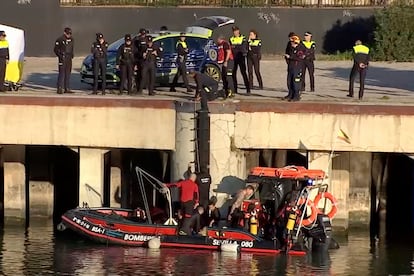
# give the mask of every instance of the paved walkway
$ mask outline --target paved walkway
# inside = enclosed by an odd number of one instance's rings
[[[357,99],[346,98],[348,86],[348,78],[352,61],[315,61],[315,75],[316,93],[305,92],[302,98],[302,102],[316,102],[360,104],[379,105],[414,105],[414,63],[396,63],[372,62],[368,72],[364,99],[361,104]],[[82,58],[75,58],[73,64],[73,72],[71,82],[71,89],[77,93],[70,95],[57,95],[55,87],[57,75],[57,62],[55,58],[42,58],[26,57],[22,81],[25,85],[17,92],[7,92],[6,95],[31,95],[65,97],[103,97],[90,95],[90,86],[81,83],[79,74]],[[282,97],[286,95],[286,65],[284,60],[264,60],[261,64],[265,89],[263,91],[253,90],[250,97],[243,95],[245,89],[239,88],[239,94],[236,99],[252,101],[280,101]],[[168,99],[189,99],[193,96],[182,90],[176,93],[168,92],[168,88],[160,86],[157,90],[157,96],[153,97],[145,96],[130,96],[135,98]],[[113,94],[103,96],[108,98],[131,97],[129,96],[118,96]],[[358,93],[359,84],[355,83],[355,95]],[[239,86],[243,85],[240,77],[239,77]]]

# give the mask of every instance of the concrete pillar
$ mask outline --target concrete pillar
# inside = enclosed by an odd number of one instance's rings
[[[210,137],[210,172],[212,179],[211,191],[216,188],[224,176],[234,176],[243,179],[245,179],[247,175],[246,164],[246,156],[244,151],[235,147],[234,143],[235,115],[233,114],[210,114],[210,124],[211,128]],[[223,194],[218,194],[218,207],[225,201],[227,195]]]
[[[246,163],[246,168],[247,174],[251,169],[251,168],[259,166],[260,151],[258,150],[248,150],[250,151],[245,151]]]
[[[25,146],[4,146],[3,152],[4,162],[4,220],[5,224],[24,224],[26,217],[26,181],[25,158]]]
[[[195,114],[188,111],[178,112],[177,110],[176,117],[176,143],[175,150],[172,155],[171,180],[174,181],[183,178],[183,174],[187,171],[189,162],[195,162],[195,118]],[[194,171],[194,163],[192,163],[192,167]]]
[[[274,161],[274,166],[277,167],[282,167],[286,166],[287,160],[287,150],[281,149],[277,149],[279,150],[276,150]]]
[[[108,151],[106,150],[91,148],[79,148],[79,206],[83,206],[83,203],[87,203],[89,207],[98,207],[102,206],[103,197],[104,189],[104,154]]]
[[[273,160],[274,150],[270,149],[262,149],[261,152],[262,158],[264,162],[266,167],[272,167],[273,163]]]

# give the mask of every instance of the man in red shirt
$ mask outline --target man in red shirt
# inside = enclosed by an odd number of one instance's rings
[[[190,218],[191,218],[195,208],[199,205],[199,193],[198,186],[195,181],[197,177],[193,172],[187,180],[180,181],[176,183],[165,184],[166,187],[177,187],[181,189],[181,195],[180,199],[181,203],[181,209],[182,215],[184,220]]]
[[[233,55],[230,44],[226,41],[223,35],[220,35],[217,40],[218,50],[218,58],[217,60],[219,65],[221,65],[221,72],[223,83],[223,89],[227,97],[233,97],[235,91],[233,79],[233,75],[234,61]]]

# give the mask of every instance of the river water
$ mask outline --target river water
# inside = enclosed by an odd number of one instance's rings
[[[339,240],[341,249],[330,251],[327,255],[310,254],[304,257],[288,256],[282,255],[276,256],[217,252],[194,250],[160,249],[155,250],[140,248],[98,245],[84,240],[72,233],[54,233],[52,226],[45,225],[33,226],[26,230],[21,228],[5,228],[0,234],[0,275],[177,275],[330,275],[414,275],[414,249],[412,244],[404,243],[387,245],[380,243],[374,248],[370,247],[369,237],[368,233],[363,231],[351,233],[347,239]]]

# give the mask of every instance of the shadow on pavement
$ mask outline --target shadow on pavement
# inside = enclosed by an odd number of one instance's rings
[[[380,67],[369,67],[366,80],[366,85],[369,85],[379,87],[400,89],[409,91],[414,92],[414,83],[412,79],[414,75],[414,70],[396,70],[388,68]],[[351,69],[351,67],[349,68],[332,67],[332,68],[321,69],[327,72],[324,76],[331,77],[341,79],[348,80]],[[356,80],[358,82],[358,76]]]

